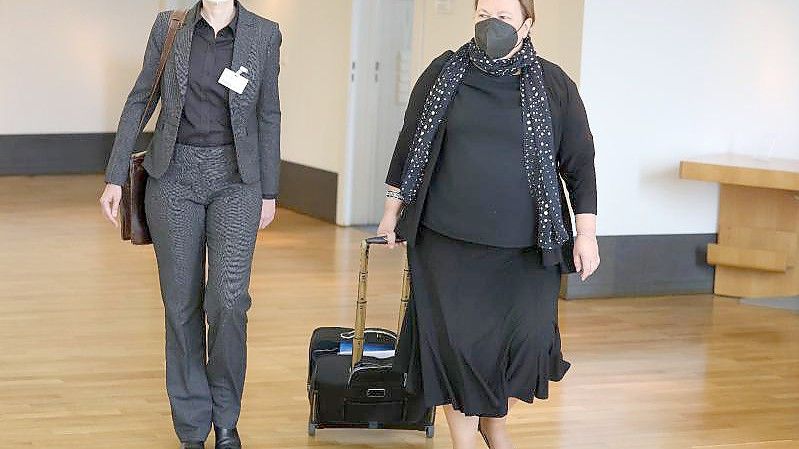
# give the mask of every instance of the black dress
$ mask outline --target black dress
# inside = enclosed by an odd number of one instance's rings
[[[472,66],[467,73],[448,112],[440,151],[425,195],[420,223],[412,245],[408,248],[412,279],[411,300],[402,328],[395,361],[395,369],[408,374],[408,390],[423,394],[427,406],[448,404],[470,416],[500,417],[507,415],[507,398],[514,397],[527,402],[548,397],[548,382],[561,380],[570,365],[562,357],[557,317],[557,303],[561,272],[558,266],[544,266],[540,251],[535,248],[535,213],[522,162],[522,130],[518,76],[493,77]],[[589,191],[574,209],[582,212],[595,212],[595,194]],[[391,167],[388,180],[392,186],[400,183],[392,175],[397,167]],[[561,114],[553,109],[553,121]]]

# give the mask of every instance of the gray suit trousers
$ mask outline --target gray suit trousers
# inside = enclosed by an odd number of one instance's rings
[[[146,191],[146,213],[157,259],[166,324],[166,382],[175,430],[181,441],[201,441],[207,438],[212,424],[225,428],[237,427],[246,368],[246,336],[247,314],[252,299],[248,293],[252,260],[262,206],[261,189],[258,183],[244,184],[238,171],[234,147],[200,148],[177,144],[167,172],[159,179],[149,177]],[[208,274],[206,279],[206,250],[208,257]]]

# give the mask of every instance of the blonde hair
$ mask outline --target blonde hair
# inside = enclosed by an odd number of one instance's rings
[[[536,19],[535,12],[534,0],[519,0],[519,2],[522,7],[523,11],[525,14],[525,20],[529,18],[534,24]],[[475,10],[477,7],[480,0],[475,0]]]

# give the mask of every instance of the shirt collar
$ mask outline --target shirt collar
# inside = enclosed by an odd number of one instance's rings
[[[235,34],[237,30],[238,21],[240,12],[240,5],[238,0],[234,0],[235,7],[236,11],[234,16],[232,20],[227,27],[229,27],[233,32]],[[201,4],[198,7],[198,9],[193,26],[197,26],[201,21],[207,23],[200,12],[202,7]]]

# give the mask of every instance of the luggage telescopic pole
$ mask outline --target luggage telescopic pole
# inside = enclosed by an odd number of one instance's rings
[[[361,244],[361,255],[358,286],[358,292],[356,310],[356,320],[354,332],[352,355],[352,366],[354,367],[361,359],[363,355],[366,317],[367,299],[367,290],[368,264],[370,245],[368,241],[364,240]]]
[[[399,319],[397,329],[397,335],[401,335],[402,326],[405,314],[407,310],[409,300],[411,283],[410,285],[410,270],[407,252],[406,250],[404,258],[404,266],[402,282],[402,294],[400,304]]]

